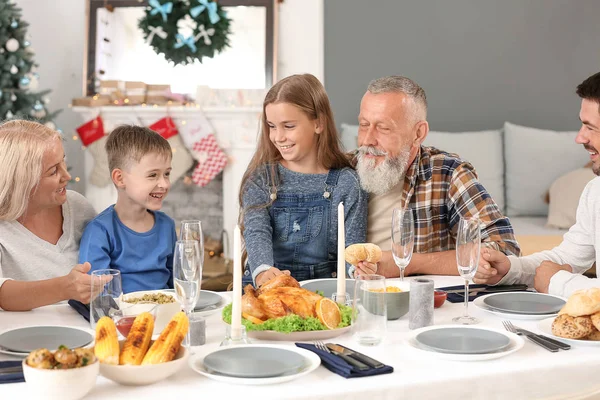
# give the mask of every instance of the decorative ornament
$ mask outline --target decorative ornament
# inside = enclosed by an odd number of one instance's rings
[[[145,42],[151,45],[156,53],[164,55],[167,61],[171,61],[176,65],[187,65],[197,61],[201,62],[206,57],[211,58],[229,46],[229,40],[231,20],[227,16],[221,5],[213,0],[149,0],[144,16],[139,20],[139,26],[144,33]]]
[[[12,93],[10,98],[13,102],[17,100],[17,98],[16,94]]]
[[[5,44],[6,50],[8,50],[10,52],[14,52],[18,50],[20,46],[19,42],[18,40],[14,38],[11,38],[7,40]]]
[[[3,91],[1,90],[0,90],[0,97],[1,99],[3,95]]]
[[[19,25],[17,20],[13,19],[10,25],[10,27],[14,29],[18,28]]]
[[[99,116],[94,119],[89,121],[82,125],[77,128],[75,128],[84,146],[88,146],[94,142],[104,137],[104,129],[103,122],[102,118]]]
[[[4,48],[0,48],[0,54],[1,54],[5,53],[5,49]]]
[[[13,74],[19,73],[17,72],[19,71],[16,65],[12,65],[10,69],[10,73]]]
[[[37,111],[40,111],[44,109],[43,105],[39,100],[34,104],[33,109]]]
[[[30,81],[29,88],[31,90],[36,90],[38,87],[39,83],[38,76],[40,75],[34,74],[30,74],[29,77]]]
[[[19,87],[21,88],[25,88],[29,85],[31,81],[30,80],[27,76],[23,76],[20,80],[19,83]]]
[[[23,46],[26,47],[30,46],[30,42],[26,40],[25,42],[24,40]]]
[[[53,130],[57,129],[56,128],[56,125],[51,121],[49,121],[44,124],[44,125],[49,128]]]
[[[45,104],[50,104],[50,100],[51,101],[49,97],[43,97],[42,99]]]
[[[5,115],[6,119],[9,119],[13,118],[13,113],[9,110]]]

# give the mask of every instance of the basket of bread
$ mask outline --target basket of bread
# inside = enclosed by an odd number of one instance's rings
[[[118,341],[116,326],[110,317],[103,317],[97,322],[94,354],[100,363],[100,375],[123,385],[145,385],[157,382],[170,376],[179,370],[189,356],[188,350],[183,347],[182,343],[189,329],[189,319],[182,311],[175,314],[156,340],[152,341],[152,334],[154,327],[154,317],[149,312],[142,312],[135,319],[125,340]]]
[[[589,288],[574,292],[568,299],[566,303],[552,323],[552,331],[553,335],[567,339],[600,341],[600,288]]]

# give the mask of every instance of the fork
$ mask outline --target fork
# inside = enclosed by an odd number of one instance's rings
[[[529,334],[517,328],[509,321],[502,321],[504,328],[508,331],[514,333],[518,335],[523,335],[527,337],[531,341],[535,343],[549,351],[554,352],[558,352],[559,347],[554,344],[550,343],[539,337],[534,334],[530,333]]]
[[[329,349],[323,342],[319,341],[314,342],[316,348],[338,357],[345,361],[349,364],[361,370],[368,370],[369,366],[355,359],[354,359],[347,355]]]
[[[558,347],[563,350],[567,350],[572,349],[570,345],[563,342],[546,336],[541,334],[536,334],[519,327],[511,323],[513,322],[507,321],[510,325],[512,325],[515,330],[520,332],[526,335],[531,334],[540,338]]]

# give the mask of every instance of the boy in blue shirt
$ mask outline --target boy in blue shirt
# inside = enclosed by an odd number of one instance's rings
[[[174,245],[177,240],[174,221],[163,212],[158,211],[170,188],[170,178],[172,151],[167,140],[148,128],[123,124],[112,131],[105,145],[112,180],[118,191],[117,202],[102,212],[86,226],[80,243],[79,262],[91,262],[91,271],[110,268],[121,270],[123,292],[127,293],[136,291],[172,288],[173,282],[172,274]]]

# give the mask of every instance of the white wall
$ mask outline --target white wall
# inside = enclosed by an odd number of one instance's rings
[[[50,109],[64,109],[56,123],[65,132],[67,157],[73,176],[80,176],[82,181],[78,184],[74,183],[71,188],[83,192],[85,182],[83,157],[79,141],[73,141],[74,129],[82,123],[81,118],[68,108],[72,98],[81,96],[83,89],[83,66],[87,21],[86,8],[87,0],[15,0],[23,10],[23,19],[29,23],[30,41],[35,52],[35,60],[39,65],[40,89],[52,89]],[[278,79],[296,73],[311,73],[322,81],[324,77],[323,48],[323,0],[285,0],[279,7]]]

